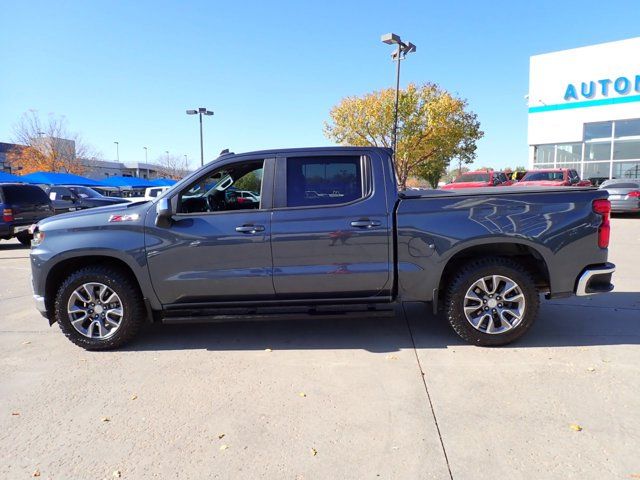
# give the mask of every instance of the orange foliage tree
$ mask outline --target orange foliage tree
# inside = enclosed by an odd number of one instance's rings
[[[69,131],[65,119],[61,117],[48,116],[47,121],[42,121],[36,111],[32,110],[23,114],[14,127],[14,142],[19,145],[7,153],[7,161],[13,171],[23,175],[39,171],[60,172],[78,174],[84,173],[83,159],[96,159],[96,155],[91,148],[82,141],[79,135]]]

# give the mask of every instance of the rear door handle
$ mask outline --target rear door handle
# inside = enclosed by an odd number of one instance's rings
[[[243,233],[253,234],[259,232],[265,231],[265,227],[261,225],[243,225],[235,228],[236,232]]]
[[[358,228],[371,228],[376,227],[381,225],[380,221],[365,219],[358,219],[360,220],[353,221],[349,224],[353,227]]]

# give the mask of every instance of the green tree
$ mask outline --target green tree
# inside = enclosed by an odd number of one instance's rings
[[[421,86],[411,84],[400,92],[398,115],[398,134],[395,167],[400,189],[405,189],[408,176],[415,175],[425,179],[435,188],[450,163],[454,158],[465,164],[472,162],[476,154],[476,143],[483,135],[476,114],[468,110],[467,101],[454,96],[434,83],[428,83]],[[367,94],[361,97],[347,97],[331,109],[329,122],[325,122],[324,131],[326,136],[342,145],[392,147],[395,90],[391,88]]]

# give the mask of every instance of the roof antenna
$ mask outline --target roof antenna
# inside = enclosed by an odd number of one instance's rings
[[[227,147],[226,149],[222,150],[219,155],[221,156],[226,154],[230,153],[229,149]]]

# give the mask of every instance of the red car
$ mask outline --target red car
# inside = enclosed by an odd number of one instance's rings
[[[518,182],[514,185],[521,186],[591,186],[591,182],[588,180],[581,180],[576,170],[572,169],[560,168],[558,169],[549,169],[528,171],[526,175]]]
[[[514,183],[504,172],[481,170],[479,171],[467,172],[460,175],[452,182],[441,187],[443,189],[455,189],[500,186],[508,186]]]

